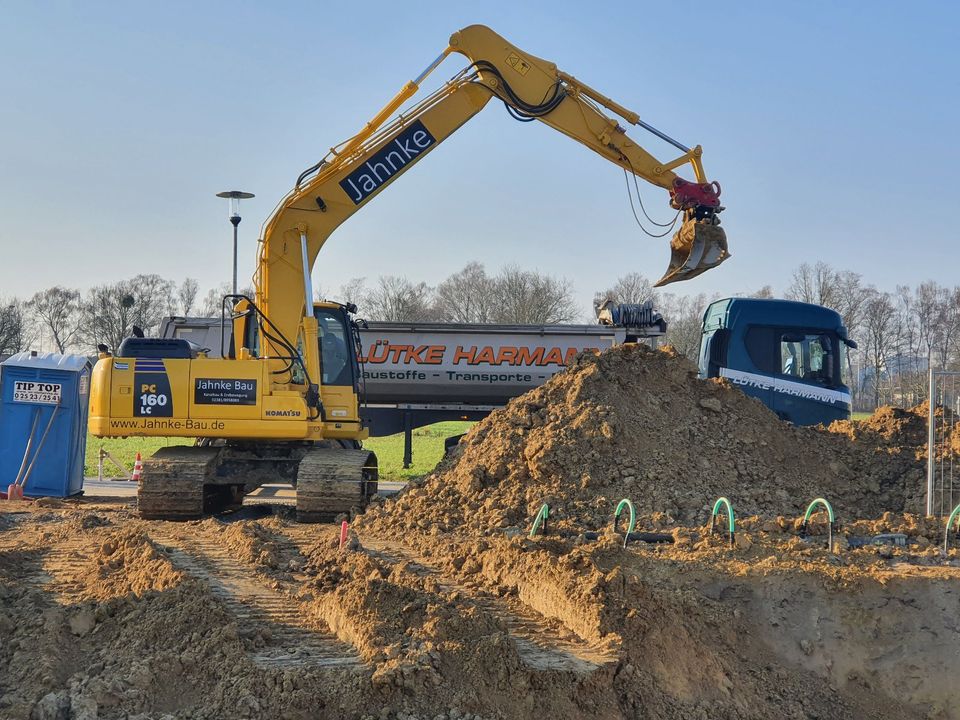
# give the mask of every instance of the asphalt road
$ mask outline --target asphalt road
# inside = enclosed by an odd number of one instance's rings
[[[137,483],[132,481],[101,481],[94,478],[86,478],[83,485],[84,497],[89,499],[135,497],[137,489]],[[262,486],[246,496],[245,503],[252,504],[264,503],[291,504],[295,503],[295,490],[290,484],[268,484]],[[380,494],[385,496],[395,494],[405,483],[387,481],[380,481],[378,490]]]

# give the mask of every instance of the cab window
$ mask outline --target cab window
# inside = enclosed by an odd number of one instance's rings
[[[321,360],[322,384],[328,385],[353,386],[350,358],[351,348],[344,324],[343,313],[335,309],[319,308],[315,310],[318,323],[319,339]]]
[[[839,366],[839,358],[837,358],[837,340],[828,334],[785,333],[780,337],[780,363],[779,374],[798,379],[830,386],[838,384],[836,372]]]
[[[849,385],[850,378],[849,374],[850,368],[847,347],[845,343],[841,342],[839,345],[839,353],[840,383],[843,385]]]

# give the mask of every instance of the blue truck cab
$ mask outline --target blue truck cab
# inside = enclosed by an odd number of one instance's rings
[[[848,337],[840,315],[831,309],[816,305],[785,300],[742,298],[730,298],[713,302],[706,310],[703,320],[699,364],[700,378],[724,377],[748,395],[759,399],[782,419],[798,425],[812,425],[850,417],[851,399],[849,387],[845,384],[847,347],[857,347]]]

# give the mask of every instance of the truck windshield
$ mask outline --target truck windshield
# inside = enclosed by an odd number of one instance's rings
[[[832,387],[839,384],[840,359],[838,338],[829,333],[817,334],[788,333],[781,336],[780,349],[780,374]]]

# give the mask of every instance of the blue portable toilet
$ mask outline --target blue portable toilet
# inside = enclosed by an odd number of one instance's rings
[[[48,353],[22,352],[9,358],[0,365],[0,490],[25,477],[24,495],[66,497],[82,493],[91,367],[86,357]]]

